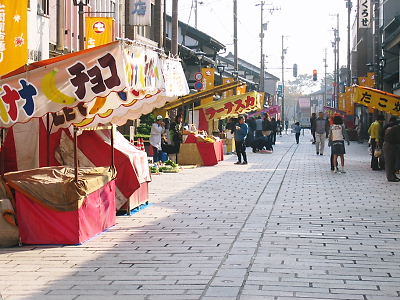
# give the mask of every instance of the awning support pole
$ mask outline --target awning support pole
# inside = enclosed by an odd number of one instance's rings
[[[50,141],[51,137],[50,132],[50,117],[49,113],[47,113],[46,118],[47,134],[47,165],[49,168],[50,164]]]
[[[75,181],[77,184],[78,180],[78,165],[77,148],[77,142],[78,144],[77,138],[77,134],[78,128],[74,126],[73,129],[74,137],[73,135],[74,145],[74,169]]]
[[[114,159],[115,161],[114,150],[114,125],[112,125],[111,130],[111,166],[114,171],[115,167],[115,163]]]
[[[5,168],[4,163],[5,165],[4,159],[5,161],[4,152],[4,130],[2,127],[0,130],[0,174],[3,179],[4,179],[4,174]]]

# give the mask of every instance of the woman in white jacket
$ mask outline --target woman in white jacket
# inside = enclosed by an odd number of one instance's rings
[[[154,152],[153,158],[154,162],[160,161],[162,158],[162,148],[161,144],[162,134],[164,133],[165,129],[163,121],[163,117],[160,115],[156,117],[156,122],[152,124],[150,135],[150,144],[153,148],[153,154]]]
[[[345,173],[344,166],[344,160],[345,148],[344,141],[346,140],[349,146],[349,140],[345,128],[343,124],[343,120],[341,116],[335,116],[333,120],[333,125],[331,125],[329,132],[329,144],[332,148],[333,159],[334,165],[334,173]],[[339,170],[337,160],[339,156],[341,160],[341,167]]]

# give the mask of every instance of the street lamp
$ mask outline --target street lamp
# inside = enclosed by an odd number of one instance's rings
[[[83,50],[84,48],[84,6],[88,6],[89,2],[89,0],[73,0],[73,4],[74,6],[78,6],[79,20],[79,36],[78,34],[79,42],[79,50]]]

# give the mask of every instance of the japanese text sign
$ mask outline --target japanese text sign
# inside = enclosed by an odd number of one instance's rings
[[[104,97],[113,91],[122,91],[127,85],[125,73],[124,62],[120,43],[113,43],[106,46],[68,55],[64,60],[50,59],[48,64],[44,61],[43,66],[11,77],[0,80],[0,127],[10,127],[16,123],[25,122],[34,117],[41,117],[47,113],[60,111],[65,108],[78,106],[80,102],[87,102],[99,97]]]
[[[136,26],[150,26],[151,24],[151,0],[130,0],[129,3],[130,3],[129,8],[129,25]]]
[[[358,10],[359,28],[370,28],[371,20],[371,0],[359,0],[358,3]]]
[[[206,120],[221,119],[231,117],[261,109],[261,94],[253,91],[242,95],[238,95],[226,98],[225,99],[197,107],[195,108],[198,109],[203,108],[206,116]]]
[[[114,22],[114,18],[104,17],[86,17],[86,47],[87,49],[106,44],[112,42],[113,38]]]
[[[382,111],[384,111],[393,115],[400,116],[400,96],[388,93],[373,89],[358,86],[353,89],[353,97],[356,103],[362,104],[362,105]]]
[[[27,0],[0,0],[0,76],[8,73],[27,63],[28,59],[27,15]]]

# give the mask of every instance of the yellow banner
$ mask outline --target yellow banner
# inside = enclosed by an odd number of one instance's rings
[[[109,43],[113,41],[114,22],[114,18],[104,17],[86,17],[86,49],[91,48]]]
[[[222,119],[231,117],[261,109],[261,102],[262,94],[254,91],[241,95],[237,95],[233,96],[217,101],[196,107],[197,110],[203,108],[206,116],[207,121],[215,119]]]
[[[203,82],[203,90],[208,90],[214,87],[215,75],[215,69],[213,68],[202,68]],[[213,97],[208,97],[201,100],[201,105],[205,105],[205,104],[213,102]]]
[[[378,90],[359,86],[353,88],[353,92],[352,95],[355,102],[361,104],[370,108],[375,109],[389,113],[393,115],[400,116],[400,96],[399,96]]]
[[[0,0],[0,76],[8,73],[26,64],[28,60],[28,48],[27,25],[27,10],[28,0]]]
[[[231,90],[233,89],[229,90],[223,93],[223,98],[224,98],[228,97],[233,96],[233,90]],[[225,84],[230,83],[235,81],[235,79],[233,78],[223,78],[223,84]]]

